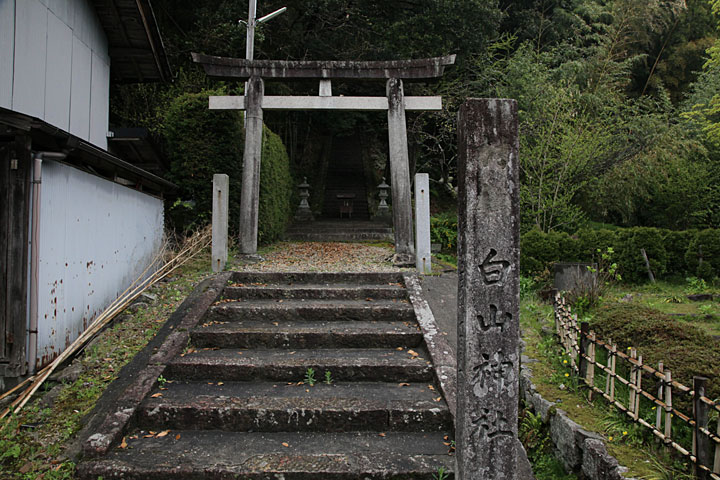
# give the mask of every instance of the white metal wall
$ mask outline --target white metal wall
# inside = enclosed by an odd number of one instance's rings
[[[107,146],[106,134],[108,129],[110,64],[107,39],[92,6],[85,0],[0,0],[0,106],[44,120],[106,150]]]
[[[163,207],[162,200],[86,173],[61,163],[44,160],[42,168],[42,187],[40,204],[38,318],[38,368],[47,363],[69,345],[106,306],[125,290],[153,259],[163,241]]]

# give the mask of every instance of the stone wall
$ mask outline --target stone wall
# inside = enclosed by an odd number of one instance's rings
[[[550,425],[550,436],[555,448],[557,456],[562,462],[566,470],[575,472],[590,480],[629,480],[623,474],[628,468],[619,465],[618,461],[608,453],[602,438],[597,434],[586,430],[567,416],[566,412],[558,408],[557,404],[544,399],[537,391],[532,381],[531,364],[536,361],[523,356],[520,377],[520,393],[525,402]]]

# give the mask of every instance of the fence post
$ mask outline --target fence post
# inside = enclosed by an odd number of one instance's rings
[[[639,419],[640,401],[642,397],[642,373],[643,359],[642,355],[638,355],[638,367],[636,375],[636,385],[637,387],[635,399],[635,403],[634,420],[636,421]]]
[[[629,399],[628,410],[630,414],[634,416],[635,406],[636,401],[637,397],[636,384],[637,368],[634,360],[636,360],[637,352],[635,348],[633,347],[630,352],[630,357],[629,362],[630,366],[629,379],[629,383],[628,387],[629,391]]]
[[[590,387],[589,394],[589,400],[592,401],[594,392],[594,382],[596,358],[596,335],[594,331],[590,331],[589,345],[590,355],[591,361],[589,365],[588,376],[588,383]]]
[[[430,275],[432,270],[431,263],[431,239],[430,216],[430,205],[429,174],[425,173],[419,173],[415,175],[415,217],[416,235],[415,239],[416,243],[415,247],[416,257],[416,268],[418,272],[424,275]]]
[[[701,398],[705,396],[706,388],[707,378],[697,376],[693,378],[693,410],[695,425],[693,439],[693,452],[696,457],[695,474],[699,480],[705,480],[709,479],[708,472],[698,466],[710,467],[710,448],[709,437],[700,430],[708,428],[708,406]]]
[[[662,408],[657,408],[658,406],[656,404],[656,429],[661,432],[662,422]],[[664,380],[660,379],[658,390],[658,394],[657,399],[664,402],[663,398],[664,388]],[[664,368],[663,362],[658,362],[658,371],[663,374]]]
[[[588,346],[589,322],[581,322],[580,325],[579,357],[579,377],[585,380],[587,384],[588,366],[588,362],[586,358],[588,351]]]
[[[713,473],[720,474],[720,443],[715,442],[714,462]],[[717,436],[720,437],[720,416],[718,416],[717,423],[717,429],[716,427]]]
[[[229,187],[229,177],[225,174],[214,174],[213,179],[212,222],[212,270],[216,273],[224,270],[228,256],[228,209]]]
[[[672,384],[671,371],[667,370],[665,373],[665,379],[664,384],[665,392],[664,396],[665,398],[664,403],[665,401],[665,443],[670,443],[672,440],[671,426],[672,418]]]
[[[610,399],[611,403],[615,403],[615,389],[616,367],[616,363],[617,345],[612,344],[610,355],[610,360],[609,358],[611,372],[610,377]]]

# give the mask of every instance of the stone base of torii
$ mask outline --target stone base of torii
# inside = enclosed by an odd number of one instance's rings
[[[289,61],[255,60],[209,56],[193,53],[193,60],[202,65],[209,76],[227,79],[248,79],[246,96],[210,96],[209,109],[233,109],[246,111],[246,131],[244,151],[239,242],[242,255],[256,255],[257,249],[259,190],[262,143],[263,110],[327,110],[388,111],[390,177],[393,211],[393,223],[395,235],[395,251],[394,264],[411,266],[415,264],[410,176],[405,111],[410,110],[442,110],[442,97],[404,97],[403,79],[416,80],[439,78],[446,66],[454,63],[455,55],[427,59],[379,62],[333,61]],[[320,80],[319,96],[264,96],[264,79],[289,79],[293,78],[316,78]],[[358,97],[332,96],[331,79],[386,79],[386,97]]]

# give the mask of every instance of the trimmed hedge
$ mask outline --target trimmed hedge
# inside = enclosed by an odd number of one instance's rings
[[[548,233],[532,230],[521,236],[521,272],[525,275],[539,274],[551,267],[552,263],[560,261],[571,261],[588,262],[596,260],[598,250],[605,252],[609,248],[614,249],[613,261],[617,262],[622,278],[629,282],[642,282],[647,280],[647,271],[640,249],[645,249],[656,278],[689,275],[710,279],[720,274],[720,229],[676,231],[644,227],[637,227],[614,230],[604,230],[582,229],[572,236],[565,233],[552,232]],[[702,265],[699,261],[700,246],[702,246]]]
[[[208,96],[227,94],[222,90],[207,90],[199,93],[186,93],[174,99],[169,105],[165,113],[162,128],[171,162],[169,179],[178,185],[178,200],[168,207],[166,217],[174,229],[183,231],[210,222],[212,213],[212,178],[215,173],[226,173],[230,180],[229,205],[229,228],[233,235],[238,234],[244,142],[243,116],[238,111],[209,111],[208,106]],[[260,187],[258,239],[259,243],[268,243],[280,237],[288,224],[291,214],[291,200],[294,190],[287,153],[279,137],[265,127],[263,131],[263,145]]]

